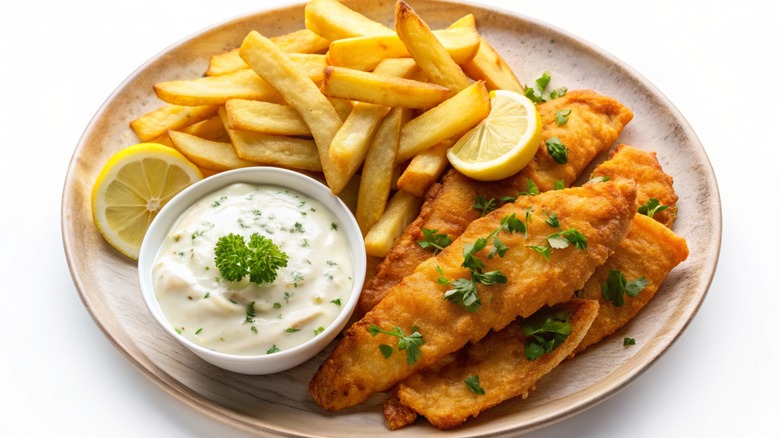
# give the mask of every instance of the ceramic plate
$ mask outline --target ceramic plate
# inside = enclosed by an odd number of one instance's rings
[[[348,436],[387,432],[380,409],[383,398],[379,394],[359,407],[336,413],[323,412],[308,396],[307,384],[326,353],[290,371],[275,375],[254,377],[232,374],[206,364],[174,341],[155,324],[138,290],[136,266],[106,244],[91,223],[90,192],[99,170],[114,152],[137,141],[128,122],[160,105],[151,86],[160,81],[202,76],[211,55],[238,46],[248,31],[255,29],[270,37],[300,29],[303,25],[303,5],[253,13],[212,27],[161,52],[131,75],[100,108],[76,148],[65,180],[62,209],[63,241],[72,277],[86,307],[105,334],[126,357],[154,382],[191,407],[228,424],[262,435]],[[518,435],[573,415],[617,392],[651,365],[683,331],[704,299],[717,263],[721,232],[720,202],[715,177],[703,148],[685,119],[661,93],[627,65],[567,33],[526,17],[459,3],[417,1],[414,8],[434,29],[443,27],[468,13],[474,13],[480,33],[504,56],[523,82],[530,82],[546,70],[551,72],[555,87],[590,88],[620,100],[636,114],[618,141],[656,151],[663,168],[674,177],[680,211],[674,230],[687,239],[691,256],[671,273],[653,301],[626,328],[571,361],[562,364],[540,382],[527,400],[509,400],[450,432],[449,436]],[[393,1],[345,2],[376,20],[392,25]],[[397,437],[434,435],[437,431],[422,419],[392,435]],[[624,335],[636,338],[637,346],[628,349],[621,346]]]

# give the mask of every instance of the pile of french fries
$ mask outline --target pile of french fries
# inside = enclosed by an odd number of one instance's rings
[[[305,7],[305,29],[270,38],[252,30],[237,49],[213,55],[204,77],[155,83],[154,92],[166,104],[130,122],[140,140],[164,144],[176,148],[208,176],[218,172],[246,166],[267,165],[299,170],[323,181],[351,207],[364,235],[368,255],[383,258],[401,232],[418,214],[424,193],[447,168],[446,150],[462,135],[482,121],[490,111],[489,89],[508,89],[523,93],[523,87],[501,56],[478,34],[474,16],[469,14],[444,29],[433,30],[403,1],[396,2],[394,30],[334,0],[310,0]]]

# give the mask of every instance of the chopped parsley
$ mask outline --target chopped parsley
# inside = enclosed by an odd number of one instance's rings
[[[526,86],[523,94],[535,103],[539,103],[558,98],[564,96],[567,92],[567,87],[560,87],[551,91],[545,96],[546,91],[551,79],[550,73],[546,71],[535,81],[536,89]]]
[[[601,286],[602,294],[605,300],[612,303],[616,307],[620,307],[624,305],[624,294],[630,297],[635,297],[647,286],[648,282],[644,276],[632,281],[627,281],[620,270],[610,270],[605,281]]]
[[[480,384],[478,375],[470,375],[464,381],[467,388],[475,394],[480,395],[484,395],[485,393],[484,389],[482,388]]]
[[[215,262],[223,278],[230,281],[241,281],[247,274],[250,281],[259,284],[267,284],[272,282],[276,279],[277,271],[280,267],[286,267],[288,258],[286,253],[280,250],[272,240],[256,233],[251,235],[248,243],[246,243],[243,236],[231,233],[225,236],[220,237],[215,247]]]
[[[367,328],[372,337],[381,334],[397,337],[398,340],[394,347],[387,344],[380,344],[379,349],[385,358],[389,358],[396,347],[400,351],[406,351],[407,364],[414,365],[419,358],[421,354],[420,346],[424,344],[425,342],[417,327],[412,327],[412,333],[408,336],[405,335],[402,329],[396,326],[390,331],[383,330],[378,326],[373,324]]]
[[[623,346],[626,347],[631,346],[636,344],[636,342],[634,338],[626,337],[623,340]]]
[[[645,215],[653,219],[654,214],[658,213],[669,208],[668,206],[661,205],[659,200],[655,198],[651,198],[638,208],[637,212]]]
[[[437,230],[433,230],[422,227],[422,231],[424,239],[417,242],[422,248],[429,249],[433,249],[434,254],[437,254],[446,247],[451,244],[452,240],[447,234],[439,233],[437,235]]]
[[[483,217],[496,208],[495,202],[495,198],[488,199],[483,195],[477,195],[473,204],[472,203],[472,207],[480,212]]]
[[[570,114],[571,114],[572,110],[570,109],[563,109],[561,110],[557,110],[556,113],[556,122],[558,126],[561,126],[567,123]]]
[[[281,350],[274,344],[267,350],[266,354],[271,354],[279,352]]]
[[[565,184],[564,180],[557,180],[555,181],[554,190],[561,190],[565,188]]]
[[[338,225],[334,222],[335,223],[331,223],[331,230],[339,231],[338,230]]]
[[[556,310],[548,309],[537,312],[522,322],[523,335],[527,338],[525,348],[526,358],[532,361],[544,354],[552,352],[565,341],[572,331],[570,321],[572,313],[568,310]]]
[[[254,307],[255,301],[251,301],[253,302],[248,303],[246,307],[246,314],[245,323],[253,323],[256,316],[256,312]]]
[[[549,156],[559,164],[566,164],[568,161],[568,149],[561,141],[558,137],[553,137],[545,141],[545,143]]]
[[[338,306],[342,306],[341,299],[339,298],[335,299],[330,301],[330,302]]]

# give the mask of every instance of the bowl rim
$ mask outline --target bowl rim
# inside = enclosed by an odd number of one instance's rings
[[[148,228],[139,252],[138,271],[139,288],[145,304],[152,316],[165,332],[206,361],[221,368],[247,374],[268,374],[287,370],[315,356],[338,335],[350,319],[361,293],[366,273],[366,253],[361,231],[355,218],[345,203],[326,186],[315,179],[296,171],[270,166],[252,166],[222,172],[205,178],[187,187],[170,199],[160,210]],[[236,183],[276,186],[297,191],[318,201],[331,212],[344,230],[353,265],[352,285],[348,299],[335,319],[318,335],[297,346],[272,354],[242,355],[216,351],[202,346],[177,333],[164,314],[156,296],[152,280],[152,267],[165,237],[181,216],[196,202],[212,192]]]

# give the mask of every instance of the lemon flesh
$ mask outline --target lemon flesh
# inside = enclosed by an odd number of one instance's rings
[[[124,149],[118,152],[109,159],[98,176],[92,190],[92,210],[94,223],[105,240],[116,249],[133,260],[137,260],[141,244],[147,229],[158,212],[171,198],[185,188],[203,178],[198,168],[177,151],[169,147],[153,143],[141,143]]]
[[[539,115],[533,102],[521,94],[507,90],[493,90],[491,94],[491,111],[485,119],[459,139],[446,155],[454,168],[470,178],[485,181],[493,181],[508,177],[518,172],[532,160],[538,149],[542,138],[542,127]]]

